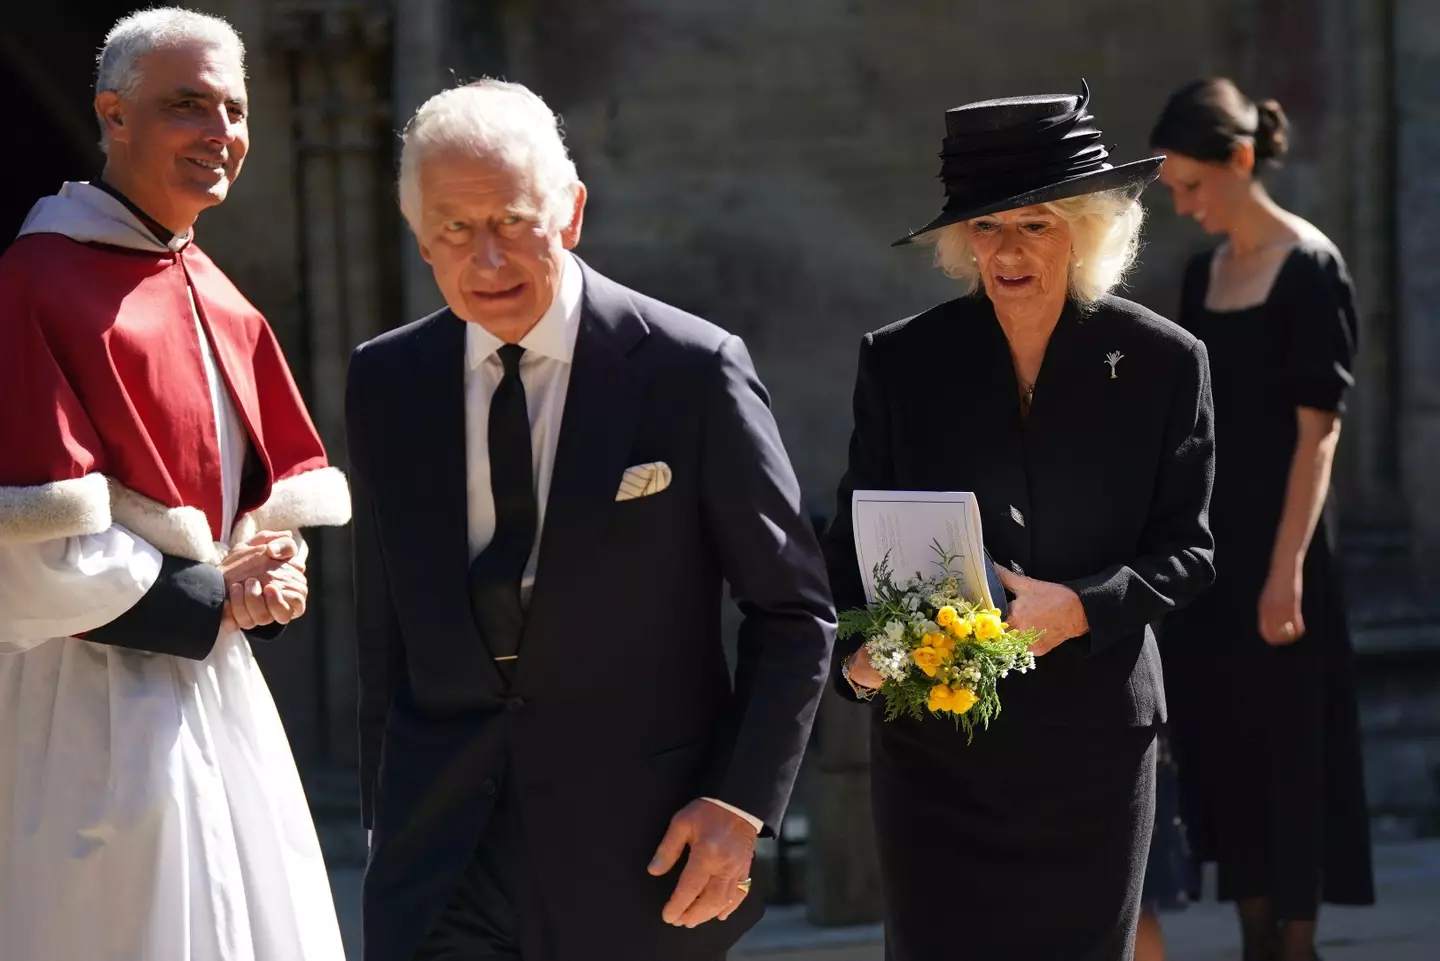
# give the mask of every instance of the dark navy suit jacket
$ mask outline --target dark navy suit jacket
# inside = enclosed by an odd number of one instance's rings
[[[528,853],[544,900],[558,961],[612,956],[634,961],[719,957],[761,914],[759,898],[748,898],[732,918],[688,930],[665,925],[660,914],[678,875],[652,879],[645,868],[675,812],[698,796],[712,796],[761,818],[772,832],[782,819],[828,669],[835,617],[823,561],[763,388],[740,338],[619,285],[584,266],[583,306],[534,586],[514,682],[507,685],[476,629],[469,605],[464,400],[465,324],[446,310],[362,344],[350,363],[347,416],[353,487],[363,807],[374,836],[363,898],[366,961],[408,961],[446,903],[481,837],[501,783],[518,793]],[[616,502],[625,468],[659,461],[670,465],[673,483],[658,494]],[[729,582],[744,615],[733,680],[721,645],[722,582]]]

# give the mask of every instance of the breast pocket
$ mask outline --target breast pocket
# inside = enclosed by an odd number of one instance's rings
[[[678,493],[668,489],[641,497],[615,502],[606,512],[604,528],[605,546],[609,548],[616,560],[627,565],[644,562],[673,543],[677,526],[682,523]]]
[[[665,493],[672,486],[674,479],[674,471],[666,460],[637,461],[622,473],[615,498],[618,503],[629,503]]]
[[[628,527],[662,521],[668,513],[678,509],[687,478],[681,477],[668,459],[657,457],[632,457],[630,464],[618,480],[613,507],[609,512],[610,519],[609,530],[622,532]]]

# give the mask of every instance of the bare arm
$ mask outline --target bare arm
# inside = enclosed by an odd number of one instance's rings
[[[1324,506],[1342,421],[1337,413],[1297,406],[1297,441],[1293,452],[1282,513],[1272,550],[1269,575],[1259,603],[1259,633],[1269,644],[1287,644],[1297,640],[1306,632],[1301,612],[1304,561]]]

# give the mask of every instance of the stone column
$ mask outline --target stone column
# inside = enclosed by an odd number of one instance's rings
[[[446,70],[446,36],[450,15],[448,0],[396,0],[393,37],[393,92],[395,140],[393,169],[397,170],[400,148],[399,131],[424,101],[454,83]],[[400,245],[403,320],[417,319],[443,306],[443,299],[436,288],[430,269],[420,256],[414,237],[402,220],[398,241]]]
[[[1404,524],[1398,485],[1397,377],[1402,359],[1396,356],[1395,221],[1396,208],[1394,104],[1390,4],[1355,0],[1333,0],[1347,8],[1339,19],[1348,69],[1340,77],[1345,89],[1340,103],[1347,123],[1333,142],[1339,149],[1349,202],[1347,236],[1339,239],[1356,286],[1360,323],[1361,356],[1356,373],[1357,387],[1344,432],[1342,463],[1337,467],[1337,488],[1350,498],[1344,502],[1351,519],[1397,528]]]
[[[1440,107],[1433,95],[1440,86],[1440,20],[1432,0],[1393,0],[1396,116],[1397,272],[1400,351],[1396,371],[1400,381],[1401,483],[1409,509],[1418,569],[1433,586],[1440,585],[1440,374],[1440,241],[1440,224],[1434,213],[1440,210]]]
[[[288,95],[290,196],[299,287],[294,299],[304,332],[291,363],[303,368],[309,409],[334,462],[345,466],[343,397],[347,365],[353,347],[401,321],[395,282],[393,191],[390,174],[389,132],[393,126],[388,86],[391,21],[378,5],[337,0],[304,3],[277,3],[268,10],[266,53],[273,65],[266,75],[270,84],[281,80]],[[298,626],[308,646],[300,649],[293,638],[261,655],[264,667],[283,657],[304,684],[272,685],[289,729],[301,717],[318,727],[317,743],[303,760],[351,763],[355,755],[354,719],[356,692],[349,528],[330,528],[311,531],[311,611]]]

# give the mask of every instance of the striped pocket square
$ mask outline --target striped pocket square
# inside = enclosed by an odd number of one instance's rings
[[[665,462],[654,462],[630,467],[624,473],[616,497],[616,502],[631,500],[655,494],[664,490],[670,485],[672,478],[671,468]]]

